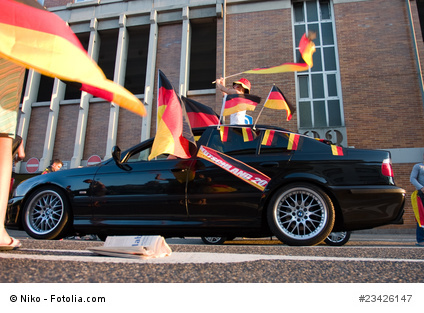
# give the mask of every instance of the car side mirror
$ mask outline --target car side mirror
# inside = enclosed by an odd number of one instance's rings
[[[121,162],[121,151],[119,147],[118,146],[114,146],[112,149],[112,157],[118,167],[126,171],[129,171],[133,169],[127,164]]]

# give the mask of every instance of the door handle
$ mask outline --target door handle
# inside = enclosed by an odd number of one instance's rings
[[[259,164],[260,166],[265,167],[279,167],[279,163],[277,162],[263,162]]]
[[[177,173],[180,172],[184,172],[187,170],[184,168],[180,169],[176,168],[177,169],[171,169],[171,172]]]

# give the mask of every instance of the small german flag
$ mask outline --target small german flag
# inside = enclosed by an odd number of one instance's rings
[[[244,142],[253,141],[256,137],[256,133],[254,133],[252,129],[248,127],[243,127],[242,130],[243,138]]]
[[[220,129],[220,134],[221,140],[222,142],[226,142],[228,139],[228,135],[229,127],[227,127],[221,126]]]
[[[244,111],[246,110],[253,111],[260,102],[261,98],[257,96],[248,94],[228,94],[224,99],[225,103],[224,104],[223,116],[227,116],[236,113],[240,111]]]
[[[295,109],[291,103],[285,99],[285,97],[281,90],[276,86],[274,85],[271,89],[271,90],[264,104],[264,107],[272,109],[281,110],[286,110],[287,114],[287,121],[290,121],[295,110]]]
[[[345,155],[343,153],[343,148],[339,146],[333,145],[331,145],[332,154],[337,156],[341,156]]]
[[[266,130],[263,137],[261,144],[266,146],[270,146],[272,143],[275,133],[275,131],[273,130]]]
[[[296,150],[298,149],[300,136],[299,134],[290,133],[288,145],[287,149],[290,150]]]

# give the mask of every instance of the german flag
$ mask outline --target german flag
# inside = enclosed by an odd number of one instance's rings
[[[215,113],[213,109],[203,104],[191,99],[182,96],[181,98],[185,106],[186,111],[192,128],[201,127],[206,127],[211,125],[215,125],[219,124],[219,116]]]
[[[69,26],[58,16],[46,10],[34,0],[20,0],[20,2],[11,0],[0,0],[0,56],[24,67],[32,69],[46,76],[56,77],[65,82],[70,82],[81,90],[114,103],[140,115],[146,115],[146,111],[141,101],[123,87],[107,79],[98,65],[90,58]]]
[[[287,114],[287,121],[290,121],[295,111],[295,109],[291,103],[290,103],[286,100],[284,95],[278,87],[274,85],[271,89],[271,90],[264,104],[264,107],[272,109],[281,110],[286,110]]]
[[[345,155],[343,153],[343,148],[339,146],[333,145],[331,145],[332,154],[337,156],[341,156]]]
[[[252,141],[256,138],[256,134],[251,128],[247,127],[243,127],[242,130],[243,138],[244,142],[247,142]]]
[[[148,161],[161,154],[170,154],[180,158],[190,158],[191,156],[189,149],[190,142],[196,145],[196,143],[190,126],[185,108],[166,76],[159,69],[158,78],[158,97],[157,101],[158,107],[158,126],[155,138],[152,147],[151,153],[148,158]]]
[[[302,60],[297,63],[284,63],[280,65],[271,67],[265,67],[249,70],[242,73],[259,74],[271,74],[287,72],[303,71],[307,70],[313,66],[312,56],[315,51],[315,45],[312,40],[309,39],[305,33],[301,39],[299,45],[299,51],[301,55]]]
[[[289,138],[288,146],[287,149],[290,150],[297,150],[299,146],[300,135],[298,134],[290,133]]]
[[[424,208],[422,202],[422,201],[418,194],[418,190],[415,190],[411,195],[411,201],[415,218],[420,227],[423,227],[424,225]]]
[[[260,102],[261,98],[257,96],[248,94],[227,94],[224,99],[224,105],[223,116],[227,116],[238,112],[246,110],[253,111]]]
[[[229,127],[221,126],[220,129],[220,134],[221,140],[222,142],[226,142],[228,139],[228,135]]]
[[[272,143],[275,133],[275,131],[273,130],[266,130],[264,133],[263,139],[262,140],[261,145],[270,146]]]

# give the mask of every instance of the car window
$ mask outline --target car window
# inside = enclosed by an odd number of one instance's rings
[[[242,127],[235,127],[221,126],[220,129],[214,129],[207,146],[218,151],[229,155],[240,154],[256,154],[256,150],[258,145],[259,140],[258,131],[252,131],[252,136],[249,140],[243,135],[243,131]],[[228,131],[221,141],[221,132]]]
[[[265,135],[265,130],[262,131],[260,150],[259,154],[268,154],[279,153],[287,151],[287,149],[289,138],[289,134],[281,132],[275,132],[272,138],[272,141],[270,138],[267,145],[262,140]]]
[[[150,154],[152,145],[148,145],[150,146],[144,146],[144,147],[137,150],[132,151],[126,161],[128,163],[140,162],[144,161],[148,161],[148,157]],[[155,158],[150,161],[167,159],[170,156],[167,154],[161,154]]]

